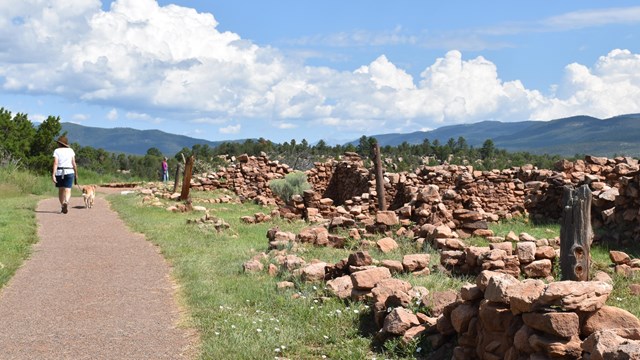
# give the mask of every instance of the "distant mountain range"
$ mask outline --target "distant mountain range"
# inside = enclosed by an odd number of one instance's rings
[[[90,146],[97,149],[101,148],[109,152],[142,155],[146,154],[148,149],[154,147],[160,150],[164,155],[173,156],[185,147],[191,149],[193,145],[198,144],[207,145],[214,148],[225,141],[214,142],[180,135],[171,134],[157,130],[139,130],[121,127],[115,128],[107,128],[89,127],[71,123],[61,123],[62,127],[62,132],[68,132],[67,137],[71,143],[77,143],[83,146]]]
[[[548,121],[530,121],[512,122],[486,121],[470,124],[445,126],[431,131],[402,134],[386,134],[374,135],[381,146],[396,146],[404,142],[411,144],[421,144],[426,138],[432,142],[437,139],[442,145],[452,138],[464,137],[469,145],[480,148],[487,139],[492,139],[496,148],[512,151],[525,151],[538,154],[546,153],[567,156],[582,154],[611,157],[615,155],[640,156],[640,114],[629,114],[606,119],[602,119],[586,116],[578,116]],[[70,123],[62,123],[62,130],[68,132],[69,141],[111,152],[144,155],[150,147],[157,147],[163,154],[172,156],[185,147],[190,148],[196,144],[208,145],[213,148],[225,141],[213,142],[180,135],[175,135],[156,130],[137,130],[129,128],[117,128],[109,129],[83,126]],[[352,144],[357,144],[359,140],[353,140]]]
[[[578,154],[585,154],[611,157],[615,155],[640,156],[640,114],[628,114],[605,119],[600,119],[588,116],[577,116],[548,121],[528,121],[514,122],[484,121],[478,123],[446,126],[430,131],[405,134],[389,134],[373,135],[381,146],[391,145],[396,146],[405,141],[410,144],[421,144],[426,138],[432,142],[437,139],[442,145],[452,138],[456,141],[460,136],[464,137],[468,144],[475,147],[480,147],[488,139],[492,140],[496,148],[512,151],[525,151],[538,154],[556,154],[564,156],[572,156]],[[358,144],[356,139],[352,144]]]

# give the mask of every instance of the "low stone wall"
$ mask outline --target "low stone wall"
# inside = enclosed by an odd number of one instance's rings
[[[565,281],[546,283],[540,280],[519,281],[510,275],[485,271],[478,276],[475,284],[469,284],[461,289],[459,298],[448,305],[437,325],[438,331],[444,335],[456,335],[458,340],[453,359],[518,359],[525,358],[600,359],[607,358],[606,353],[616,353],[619,358],[636,358],[640,353],[640,321],[632,314],[622,309],[604,305],[613,288],[609,280],[582,282]],[[625,349],[621,344],[629,344]],[[619,357],[624,355],[632,357]]]

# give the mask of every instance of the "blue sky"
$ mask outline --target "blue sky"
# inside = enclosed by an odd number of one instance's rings
[[[306,139],[312,144],[322,138],[331,142],[353,140],[363,135],[428,130],[443,126],[487,120],[513,121],[554,119],[574,115],[588,115],[604,118],[640,111],[640,7],[634,1],[431,1],[405,0],[391,1],[207,0],[64,0],[4,0],[0,7],[0,105],[11,111],[27,113],[34,122],[55,114],[63,120],[88,126],[154,129],[210,140],[220,140],[264,137],[277,142]]]

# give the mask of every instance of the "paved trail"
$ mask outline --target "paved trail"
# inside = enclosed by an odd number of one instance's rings
[[[0,290],[0,359],[187,359],[193,357],[193,332],[178,326],[180,316],[169,274],[169,266],[155,248],[140,235],[131,233],[104,199],[97,197],[94,209],[84,209],[81,198],[72,198],[68,215],[60,214],[58,199],[50,199],[40,202],[37,209],[39,243],[35,245],[30,259],[22,266],[4,289]]]

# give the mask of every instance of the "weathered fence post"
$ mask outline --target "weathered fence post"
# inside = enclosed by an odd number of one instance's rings
[[[376,183],[376,188],[378,204],[378,210],[383,211],[387,210],[386,209],[384,182],[383,171],[379,144],[375,141],[374,148],[374,156]]]
[[[587,281],[589,277],[590,257],[590,247],[593,237],[593,231],[591,225],[591,211],[592,193],[587,185],[583,185],[577,189],[572,189],[568,187],[564,187],[563,200],[563,209],[561,222],[560,241],[560,258],[561,276],[562,280]]]
[[[194,160],[194,156],[190,156],[187,161],[185,165],[182,187],[180,198],[183,201],[188,199],[189,197],[190,185],[190,181],[191,179]]]
[[[181,166],[179,162],[177,165],[174,181],[173,193],[176,193],[180,179],[180,170]]]

